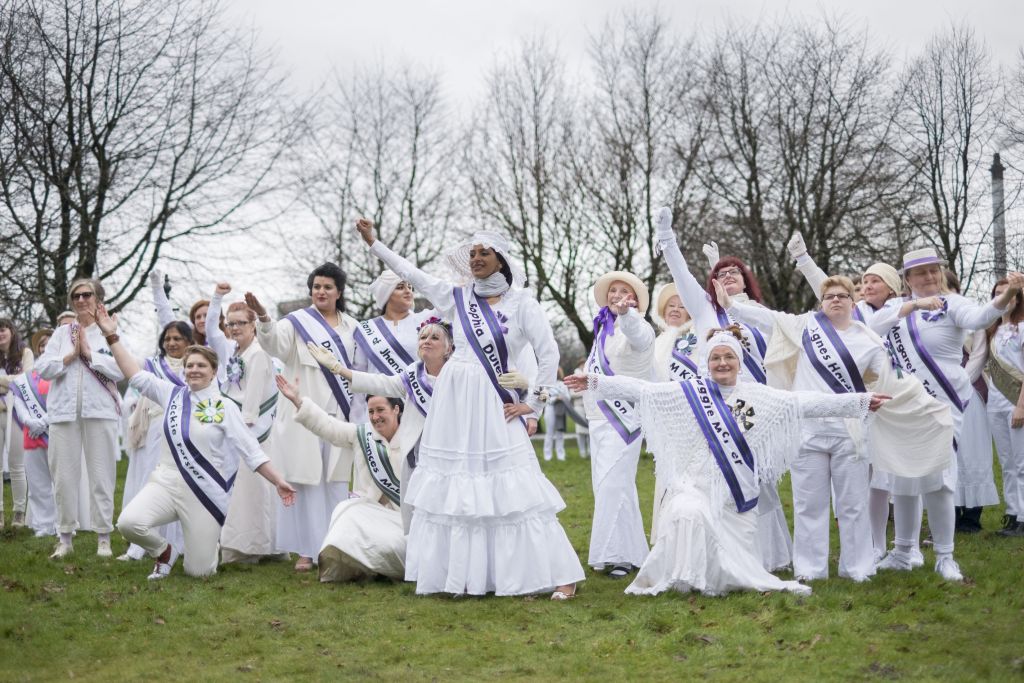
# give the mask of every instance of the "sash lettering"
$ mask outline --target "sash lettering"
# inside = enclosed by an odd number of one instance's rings
[[[698,368],[691,356],[696,344],[690,341],[690,334],[683,334],[678,338],[673,346],[669,359],[669,373],[671,381],[681,381],[693,378],[699,375]]]
[[[628,401],[617,399],[604,399],[596,401],[597,406],[605,418],[624,442],[629,445],[641,435],[641,420],[633,404]],[[587,372],[609,376],[614,376],[614,372],[606,355],[605,346],[607,339],[613,331],[614,322],[610,319],[601,323],[596,335],[594,343],[586,365]]]
[[[230,496],[236,473],[232,472],[226,479],[199,450],[192,441],[189,434],[192,408],[191,393],[187,388],[175,388],[165,411],[164,422],[164,434],[175,462],[186,483],[202,504],[222,527],[227,513]]]
[[[757,506],[759,490],[752,453],[729,408],[725,403],[716,384],[699,377],[679,383],[692,412],[725,479],[739,512],[746,512]]]
[[[34,372],[30,375],[25,373],[12,377],[11,386],[14,401],[18,403],[33,420],[37,422],[48,423],[48,416],[46,410],[46,398],[39,389],[39,376]],[[18,414],[15,410],[11,417],[19,427],[25,427],[18,418]],[[44,433],[41,437],[46,442],[48,437]]]
[[[357,428],[357,435],[361,449],[370,473],[376,485],[389,500],[396,505],[400,505],[400,482],[391,465],[388,449],[381,443],[370,437],[368,424],[360,424]]]
[[[422,361],[418,361],[400,375],[407,394],[411,402],[425,418],[429,410],[433,389],[425,370],[425,366]]]
[[[394,336],[388,328],[388,322],[380,317],[371,320],[361,321],[355,335],[355,341],[376,369],[381,373],[387,375],[398,375],[404,372],[407,367],[413,364],[414,360],[410,354]]]
[[[763,384],[767,384],[767,378],[763,366],[763,361],[767,348],[767,344],[762,334],[755,328],[736,321],[725,312],[716,308],[716,313],[719,323],[723,328],[733,324],[738,324],[741,329],[743,340],[743,363],[752,378],[757,382]]]
[[[310,307],[288,314],[286,317],[304,342],[311,342],[328,350],[347,368],[353,367],[342,342],[337,333],[314,307]],[[350,414],[353,396],[346,381],[320,365],[321,372],[347,422]]]
[[[919,379],[930,396],[937,397],[944,396],[950,404],[962,413],[967,406],[968,401],[961,401],[952,383],[922,343],[918,326],[918,312],[912,312],[889,331],[888,338],[896,360],[908,372],[913,374]]]
[[[866,391],[862,376],[852,356],[833,325],[824,313],[818,311],[809,321],[802,335],[802,347],[812,366],[834,394],[861,392]]]

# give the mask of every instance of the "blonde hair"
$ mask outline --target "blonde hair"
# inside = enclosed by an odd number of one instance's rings
[[[946,270],[942,264],[936,263],[915,266],[903,272],[903,280],[906,285],[907,290],[913,293],[909,280],[908,275],[915,270],[919,268],[924,268],[932,266],[936,266],[940,271],[939,290],[939,294],[949,294],[954,293],[949,284],[946,274]]]
[[[836,287],[840,287],[846,290],[851,297],[855,297],[855,286],[853,282],[849,277],[841,275],[834,275],[826,278],[821,285],[819,295],[819,299],[823,299],[825,293],[829,288]]]

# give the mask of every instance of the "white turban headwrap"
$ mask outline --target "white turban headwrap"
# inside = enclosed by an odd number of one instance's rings
[[[373,282],[370,287],[371,292],[377,309],[383,309],[387,303],[391,295],[397,287],[403,280],[391,270],[385,269]]]
[[[707,363],[712,351],[715,347],[724,346],[728,347],[734,352],[738,359],[742,360],[743,354],[743,349],[739,340],[731,333],[719,331],[712,335],[707,341],[703,348],[701,363],[701,368],[707,368]]]

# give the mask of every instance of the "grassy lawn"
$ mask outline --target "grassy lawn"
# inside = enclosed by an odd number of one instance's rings
[[[0,539],[0,681],[69,679],[112,680],[195,677],[199,680],[351,679],[424,680],[538,679],[675,680],[709,676],[717,680],[1024,680],[1024,540],[999,538],[990,531],[957,539],[957,557],[968,580],[962,585],[946,585],[931,569],[933,558],[926,549],[926,567],[907,574],[888,572],[861,586],[839,579],[815,583],[812,597],[749,593],[719,598],[674,594],[645,599],[623,595],[624,583],[590,573],[576,600],[556,604],[544,598],[453,598],[415,596],[412,585],[378,581],[346,585],[320,585],[314,576],[293,574],[289,562],[226,568],[208,581],[183,577],[179,565],[169,580],[147,585],[148,563],[123,563],[94,557],[95,536],[83,534],[69,563],[47,561],[53,541],[6,529]],[[560,517],[580,555],[586,557],[592,501],[588,466],[570,445],[568,462],[544,463],[545,471],[562,493],[569,507]],[[639,479],[642,507],[649,524],[653,462],[643,457]],[[991,508],[984,517],[985,527],[995,529],[1000,512]],[[115,536],[114,555],[123,551],[126,543]],[[788,482],[781,496],[790,514]],[[833,523],[833,575],[836,542]]]

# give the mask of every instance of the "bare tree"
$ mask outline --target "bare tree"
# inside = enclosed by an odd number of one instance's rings
[[[525,40],[517,54],[494,69],[489,77],[485,107],[471,127],[464,166],[473,194],[474,204],[484,226],[506,230],[517,247],[538,298],[550,300],[587,347],[592,339],[591,324],[577,309],[587,284],[584,268],[593,247],[581,229],[579,198],[571,170],[570,153],[580,141],[574,122],[574,106],[558,53],[542,39]]]
[[[984,154],[996,132],[997,117],[995,107],[1001,96],[1000,76],[993,68],[986,46],[968,25],[957,25],[932,39],[921,56],[911,62],[904,71],[901,81],[905,107],[899,120],[902,140],[901,153],[913,174],[912,192],[921,199],[911,217],[922,239],[936,248],[939,253],[960,276],[964,287],[968,287],[975,270],[978,251],[986,226],[980,226],[971,219],[986,196],[979,186],[991,155]]]
[[[445,238],[455,231],[461,201],[457,168],[452,160],[455,153],[454,127],[443,101],[438,77],[407,66],[391,70],[380,64],[374,68],[361,68],[346,76],[337,74],[311,138],[311,149],[300,170],[303,202],[318,220],[328,252],[348,272],[352,286],[349,290],[350,314],[366,317],[373,306],[366,286],[381,272],[382,265],[366,253],[352,227],[355,217],[366,216],[375,221],[382,241],[421,266],[431,263],[441,251]],[[308,262],[309,251],[296,256]]]
[[[68,285],[75,276],[96,276],[106,281],[113,311],[133,300],[159,257],[173,256],[176,242],[195,247],[192,238],[238,228],[259,221],[253,204],[275,189],[270,174],[293,140],[295,110],[282,106],[283,85],[267,53],[258,49],[250,33],[229,29],[216,3],[175,0],[14,0],[0,9],[0,224],[6,243],[0,259],[0,280],[11,298],[33,301],[51,320],[64,306]]]

